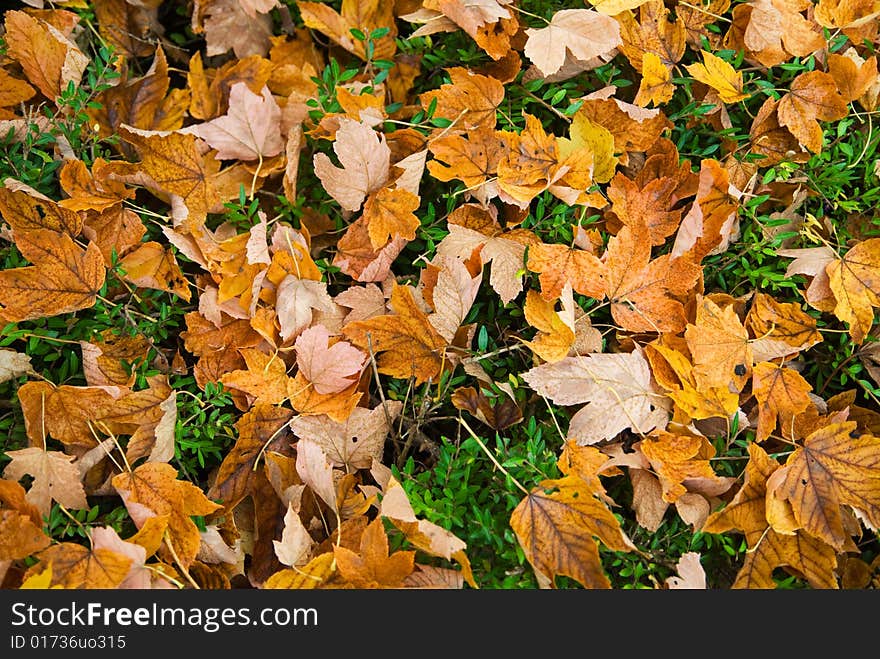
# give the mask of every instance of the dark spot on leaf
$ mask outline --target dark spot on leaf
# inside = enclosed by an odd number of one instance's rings
[[[746,370],[747,370],[744,364],[737,364],[735,367],[734,371],[737,376],[743,376],[746,374]]]
[[[807,480],[805,479],[801,479],[802,486],[803,485],[807,485]]]
[[[351,439],[352,443],[356,443],[358,442],[358,438],[357,436],[353,436]]]

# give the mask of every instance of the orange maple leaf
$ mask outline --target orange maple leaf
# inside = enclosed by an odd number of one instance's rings
[[[379,316],[366,320],[349,323],[342,330],[350,342],[368,353],[377,355],[378,372],[399,378],[414,377],[417,384],[438,378],[444,365],[446,341],[431,324],[426,313],[419,308],[409,287],[395,285],[391,297],[391,304],[394,314]]]
[[[34,319],[68,313],[93,306],[105,279],[104,261],[98,246],[90,242],[84,251],[66,234],[44,229],[14,233],[16,244],[24,257],[35,265],[3,270],[0,274],[0,317],[9,322]]]

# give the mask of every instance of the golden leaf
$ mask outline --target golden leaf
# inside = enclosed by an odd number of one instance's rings
[[[444,366],[446,341],[430,323],[426,314],[417,305],[410,288],[395,284],[391,297],[391,304],[394,314],[378,316],[365,320],[349,323],[342,329],[350,342],[366,352],[377,355],[378,372],[400,378],[414,377],[418,385],[430,379],[437,380]]]
[[[0,317],[8,322],[14,322],[64,314],[90,307],[94,304],[105,279],[105,270],[103,258],[97,246],[92,241],[84,251],[67,234],[57,233],[45,228],[15,234],[16,244],[24,257],[35,265],[9,269],[0,272]]]
[[[702,50],[703,63],[694,63],[685,67],[694,78],[715,90],[723,103],[735,103],[747,99],[750,95],[743,92],[743,80],[742,73],[735,70],[728,62],[713,54]]]
[[[120,494],[132,519],[140,529],[150,517],[157,515],[169,515],[167,539],[184,569],[193,563],[201,543],[200,531],[190,516],[197,515],[208,515],[223,507],[207,499],[200,489],[191,483],[177,479],[177,470],[169,464],[156,462],[146,462],[130,472],[124,472],[113,477],[112,485]]]
[[[783,474],[776,483],[772,493],[777,497],[790,502],[796,519],[806,532],[839,550],[847,546],[850,536],[844,525],[843,505],[858,511],[872,528],[880,527],[880,438],[871,435],[858,433],[856,422],[848,421],[828,425],[810,434],[786,461]]]
[[[594,496],[586,481],[574,474],[561,479],[543,481],[524,498],[511,515],[510,523],[529,562],[537,574],[553,586],[555,577],[561,575],[571,577],[589,589],[609,589],[610,582],[603,570],[595,537],[602,541],[612,551],[631,551],[635,548],[606,504]]]

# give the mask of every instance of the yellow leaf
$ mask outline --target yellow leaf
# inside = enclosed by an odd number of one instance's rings
[[[335,574],[336,570],[335,558],[333,552],[327,552],[314,558],[306,565],[293,569],[285,569],[271,575],[263,584],[263,589],[314,589],[318,588]]]
[[[743,80],[742,73],[737,71],[725,60],[707,51],[702,51],[704,63],[694,63],[685,67],[692,77],[716,90],[722,102],[727,103],[735,103],[749,98],[750,94],[743,93]]]
[[[645,107],[651,103],[657,106],[667,102],[672,98],[675,88],[671,81],[671,73],[659,56],[649,51],[642,56],[642,77],[638,91],[634,100],[634,104]]]
[[[592,175],[593,180],[600,183],[606,183],[613,177],[618,161],[615,151],[615,140],[613,134],[601,124],[594,121],[584,112],[579,110],[573,117],[569,130],[569,138],[557,138],[560,159],[564,160],[575,151],[586,150],[592,155],[593,170]]]

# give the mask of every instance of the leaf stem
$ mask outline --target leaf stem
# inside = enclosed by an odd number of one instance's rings
[[[489,450],[481,439],[476,434],[461,416],[459,418],[459,422],[468,432],[471,436],[499,470],[513,482],[515,486],[527,496],[531,493],[516,479],[501,465],[493,454]]]

